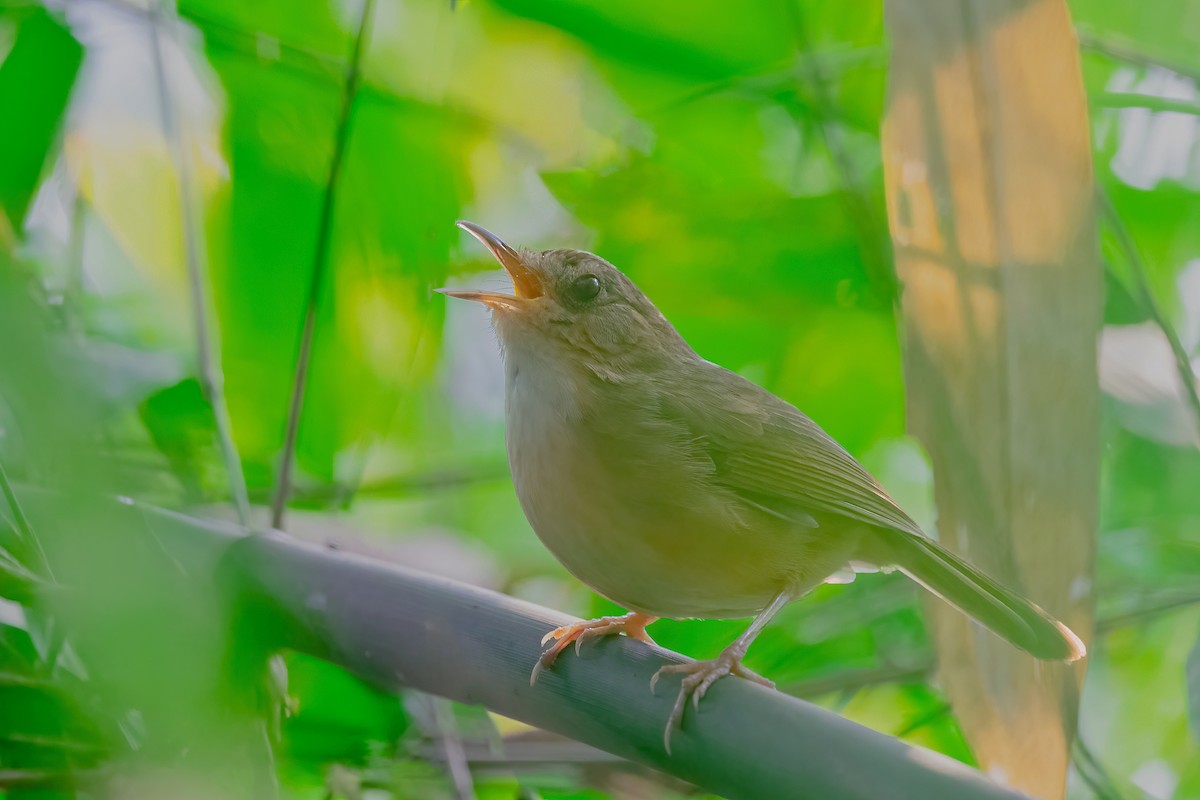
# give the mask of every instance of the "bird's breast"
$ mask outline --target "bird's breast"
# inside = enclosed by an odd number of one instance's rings
[[[756,613],[802,569],[807,536],[787,523],[743,505],[712,480],[711,464],[689,446],[686,435],[655,415],[654,396],[601,385],[577,367],[509,352],[506,358],[506,415],[508,456],[518,497],[534,532],[571,573],[604,596],[625,607],[660,617],[736,617]]]

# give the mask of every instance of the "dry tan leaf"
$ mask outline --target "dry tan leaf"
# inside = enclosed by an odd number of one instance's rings
[[[1087,110],[1074,32],[1063,0],[891,0],[886,10],[892,44],[889,101],[883,143],[889,214],[903,296],[911,428],[928,449],[934,464],[941,541],[1061,618],[1086,640],[1090,637],[1092,569],[1098,494],[1098,395],[1095,357],[1101,310],[1102,275],[1097,254]],[[1063,794],[1082,668],[1035,662],[949,608],[934,609],[942,679],[981,765],[994,776],[1037,797],[1056,798]]]

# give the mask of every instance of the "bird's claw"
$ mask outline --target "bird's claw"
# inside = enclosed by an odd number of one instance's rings
[[[773,682],[744,667],[741,663],[741,654],[724,652],[715,660],[666,665],[660,668],[651,678],[650,687],[653,693],[659,678],[665,674],[682,674],[681,687],[664,730],[664,746],[667,753],[671,753],[670,736],[675,729],[681,729],[684,711],[690,696],[693,708],[698,711],[700,701],[714,683],[722,677],[732,674],[770,688],[776,687]]]
[[[597,619],[572,623],[552,630],[542,637],[541,645],[555,639],[554,644],[544,651],[535,666],[530,677],[531,686],[535,685],[542,671],[551,667],[561,652],[573,642],[578,655],[583,641],[623,632],[632,638],[649,643],[654,643],[644,628],[654,619],[637,613],[631,613],[626,615],[602,617]]]

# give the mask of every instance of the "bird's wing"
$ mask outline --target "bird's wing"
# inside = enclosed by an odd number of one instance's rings
[[[831,513],[873,525],[925,537],[917,524],[892,500],[874,478],[848,452],[808,417],[767,391],[733,373],[707,362],[698,362],[687,371],[687,392],[663,391],[660,396],[661,413],[671,421],[686,426],[696,444],[705,450],[715,469],[713,479],[753,505],[792,519],[806,511]]]

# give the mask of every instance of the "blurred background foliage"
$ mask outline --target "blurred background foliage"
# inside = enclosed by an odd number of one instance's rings
[[[314,344],[298,437],[289,533],[464,579],[584,616],[613,610],[566,574],[535,540],[517,505],[504,463],[500,361],[482,309],[446,304],[433,287],[501,285],[494,263],[452,224],[468,217],[522,246],[590,248],[629,272],[700,352],[799,405],[862,460],[924,525],[932,524],[930,468],[904,432],[904,397],[878,144],[887,76],[882,4],[877,2],[641,3],[628,0],[337,0],[322,2],[11,0],[0,6],[0,329],[0,455],[6,497],[0,568],[0,797],[59,797],[107,786],[114,796],[204,796],[205,747],[227,768],[234,747],[254,778],[293,797],[674,797],[688,788],[565,740],[423,695],[384,696],[323,662],[286,655],[252,693],[238,689],[220,660],[211,600],[178,581],[194,567],[87,498],[113,497],[232,520],[242,476],[259,526],[278,475],[303,319],[314,313]],[[1121,0],[1072,0],[1091,106],[1108,296],[1100,359],[1106,404],[1098,630],[1084,698],[1073,796],[1200,798],[1200,463],[1193,392],[1179,377],[1200,354],[1200,1],[1162,0],[1152,11]],[[790,606],[761,638],[747,662],[788,690],[909,741],[972,760],[936,682],[916,590],[897,576],[870,576]],[[697,657],[712,657],[744,622],[662,622],[654,628],[659,643]]]

